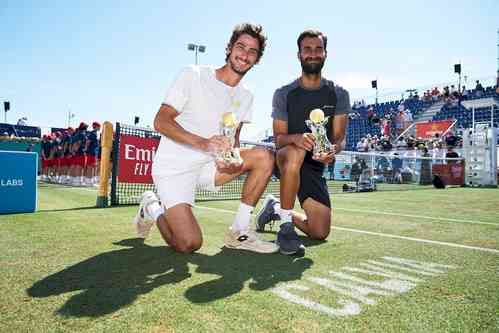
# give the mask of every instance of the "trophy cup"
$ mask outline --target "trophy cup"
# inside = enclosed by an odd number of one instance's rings
[[[241,164],[243,161],[239,153],[239,149],[234,147],[235,141],[235,137],[236,131],[239,125],[235,113],[231,112],[227,112],[223,114],[221,123],[220,124],[220,134],[228,139],[230,143],[230,149],[225,150],[217,152],[216,156],[217,160],[220,160],[229,163]]]
[[[313,155],[316,156],[320,155],[322,153],[329,153],[332,149],[332,145],[328,139],[326,129],[325,127],[328,121],[329,117],[324,117],[324,112],[320,109],[315,109],[310,112],[309,119],[305,121],[306,125],[312,132],[315,138],[315,143],[313,149]]]

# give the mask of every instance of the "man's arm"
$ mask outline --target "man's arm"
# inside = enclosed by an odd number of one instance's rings
[[[240,134],[243,126],[243,122],[242,124],[241,122],[236,130],[234,138],[235,140],[234,147],[236,148],[240,148]]]
[[[295,134],[288,134],[288,123],[285,121],[277,119],[274,119],[273,124],[274,139],[277,150],[287,145],[293,144],[308,151],[312,151],[315,139],[311,133]]]
[[[348,121],[348,114],[335,115],[331,123],[332,129],[332,142],[331,142],[334,146],[334,150],[335,154],[339,153],[344,149],[345,141],[346,130]]]
[[[227,140],[220,136],[214,136],[208,139],[197,135],[187,131],[174,120],[180,113],[170,106],[165,104],[162,104],[154,119],[154,126],[155,130],[176,142],[194,147],[195,148],[204,151],[213,151],[217,149],[225,147],[227,144]]]

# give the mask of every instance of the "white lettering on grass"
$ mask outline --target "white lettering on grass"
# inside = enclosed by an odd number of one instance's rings
[[[355,315],[359,314],[361,310],[360,306],[356,303],[349,301],[341,299],[337,302],[343,307],[339,308],[334,308],[327,306],[321,304],[304,298],[296,295],[288,291],[291,289],[302,291],[308,291],[309,288],[301,285],[293,284],[288,284],[272,289],[272,292],[284,299],[296,304],[304,306],[310,309],[324,313],[331,316],[348,316]]]
[[[365,285],[387,290],[397,293],[403,293],[408,291],[413,288],[416,284],[412,282],[394,279],[389,279],[382,282],[373,281],[360,278],[349,274],[338,272],[330,271],[329,273],[335,277],[346,280],[359,283]]]
[[[341,268],[339,272],[330,270],[329,274],[334,278],[314,277],[306,277],[307,281],[325,288],[329,291],[340,295],[337,302],[342,307],[336,308],[293,294],[290,290],[297,290],[303,292],[310,290],[310,287],[292,283],[280,285],[272,289],[273,293],[288,301],[331,316],[350,316],[360,314],[362,306],[377,305],[377,300],[373,297],[392,297],[407,292],[415,287],[426,278],[446,273],[450,268],[455,270],[456,266],[424,262],[414,260],[387,256],[382,258],[384,261],[367,260],[367,262],[359,263],[362,268],[346,266]],[[362,278],[350,273],[362,274]],[[365,277],[373,277],[373,280],[369,280]],[[380,281],[379,277],[386,278]]]
[[[345,296],[348,296],[362,303],[370,305],[376,305],[376,300],[366,297],[370,295],[393,296],[394,294],[386,291],[375,289],[368,287],[356,285],[348,282],[332,281],[328,279],[322,278],[311,277],[307,279],[315,283],[338,293]]]
[[[402,273],[398,273],[367,264],[361,263],[360,265],[370,268],[369,270],[360,268],[350,267],[344,267],[343,270],[354,272],[364,273],[368,275],[379,276],[393,278],[397,278],[402,280],[406,280],[416,282],[422,282],[423,280],[419,278],[413,277]]]
[[[439,273],[430,272],[423,270],[419,270],[397,265],[386,263],[381,262],[373,260],[368,260],[368,263],[363,263],[359,265],[370,268],[375,268],[379,266],[387,268],[390,268],[400,270],[411,273],[424,275],[427,276],[435,276],[439,274]]]
[[[446,272],[445,269],[454,269],[457,267],[452,265],[447,265],[435,263],[428,263],[407,259],[386,256],[382,259],[389,261],[401,264],[421,270],[427,271],[439,274],[443,274]],[[435,269],[439,267],[441,269]]]

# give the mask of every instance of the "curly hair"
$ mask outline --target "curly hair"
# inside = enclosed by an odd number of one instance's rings
[[[298,52],[300,52],[300,48],[302,40],[307,37],[311,37],[313,38],[317,37],[322,39],[323,40],[324,50],[328,49],[327,48],[327,36],[323,33],[318,30],[312,29],[307,29],[300,34],[297,40]]]
[[[236,42],[241,35],[247,34],[254,38],[258,40],[259,44],[258,56],[256,62],[258,63],[264,52],[266,45],[267,38],[263,31],[262,25],[253,24],[249,23],[243,23],[236,26],[233,31],[229,42],[226,48],[226,57],[225,61],[227,61],[229,57],[232,47]]]

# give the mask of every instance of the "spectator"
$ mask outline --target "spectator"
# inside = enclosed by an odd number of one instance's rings
[[[354,163],[352,164],[351,173],[352,180],[356,182],[357,183],[362,172],[361,163],[360,163],[358,158],[356,157],[354,157]]]
[[[393,147],[390,141],[389,137],[384,136],[380,141],[380,145],[381,145],[383,151],[390,151]]]
[[[27,117],[23,116],[25,117],[20,118],[17,123],[18,126],[27,126]]]
[[[374,109],[372,105],[368,108],[367,115],[369,125],[373,124],[372,123],[373,118],[375,115]]]
[[[445,141],[447,146],[450,147],[455,147],[457,145],[458,141],[458,137],[456,136],[451,132],[449,132],[446,137]]]
[[[390,120],[389,120],[385,118],[383,121],[382,126],[382,135],[389,138],[391,134],[390,131],[391,125]]]
[[[357,142],[356,149],[356,150],[360,152],[361,150],[362,152],[363,144],[363,138],[362,138]]]
[[[445,156],[447,158],[459,158],[459,154],[455,151],[453,150],[453,146],[449,146],[447,152]],[[453,162],[455,162],[454,160]]]
[[[397,183],[402,183],[402,174],[401,174],[403,162],[398,156],[398,153],[394,153],[394,157],[392,161],[392,165],[393,181]]]
[[[466,91],[466,87],[463,85],[461,92],[461,95],[463,99],[466,99],[467,98],[469,93],[467,89]]]
[[[405,106],[403,102],[402,102],[398,105],[397,109],[399,112],[403,112],[405,110]]]
[[[407,145],[403,137],[399,137],[396,143],[395,142],[396,149],[403,150],[401,149],[406,149],[407,147]]]
[[[483,87],[479,81],[480,80],[476,80],[475,95],[478,98],[482,97],[484,92],[484,88]]]
[[[434,88],[431,93],[432,99],[434,102],[438,100],[439,99],[441,95],[439,90],[438,87],[434,87]]]
[[[444,99],[447,99],[450,95],[449,87],[447,86],[445,86],[443,90],[443,95]]]

